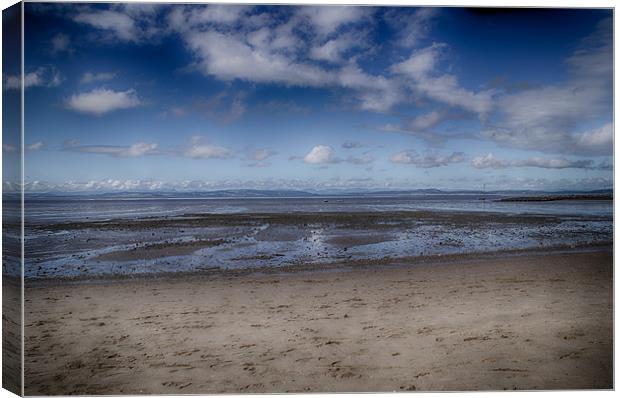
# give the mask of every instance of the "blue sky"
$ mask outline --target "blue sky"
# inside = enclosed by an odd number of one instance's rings
[[[610,10],[494,10],[451,8],[336,7],[128,4],[25,4],[25,109],[26,179],[30,190],[198,190],[231,188],[352,189],[407,189],[411,188],[486,189],[598,189],[612,186],[613,142],[612,107],[612,14]],[[9,73],[2,78],[5,92],[19,89],[18,79]],[[16,144],[5,134],[4,157],[16,156]]]

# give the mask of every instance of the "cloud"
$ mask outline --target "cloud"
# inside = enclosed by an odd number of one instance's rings
[[[578,153],[609,154],[613,152],[613,146],[614,128],[612,123],[607,123],[600,127],[572,135],[575,145],[574,151]]]
[[[172,184],[161,181],[145,180],[124,180],[109,178],[109,179],[85,181],[69,181],[58,183],[37,180],[26,182],[24,189],[29,192],[108,192],[131,191],[160,191],[173,190],[182,184]]]
[[[346,162],[356,165],[366,165],[374,162],[376,160],[375,159],[372,155],[366,154],[359,156],[350,156],[345,159]]]
[[[17,150],[16,146],[9,144],[3,144],[2,147],[3,151],[11,153],[11,152],[15,152]]]
[[[62,83],[63,78],[59,71],[53,66],[48,65],[39,67],[35,70],[27,73],[24,76],[24,85],[25,89],[33,87],[45,87],[49,88],[58,86]],[[17,90],[21,87],[20,75],[9,75],[4,77],[3,86],[4,90]]]
[[[411,120],[411,121],[408,125],[408,127],[414,130],[428,130],[435,127],[442,122],[445,118],[445,113],[437,111],[431,111],[431,112],[424,114],[418,116]]]
[[[359,148],[363,147],[363,144],[359,142],[355,141],[345,141],[341,146],[342,148],[347,149],[352,149]]]
[[[351,91],[352,95],[343,94],[343,98],[354,100],[360,109],[380,113],[389,112],[395,105],[412,101],[411,94],[423,96],[485,116],[491,108],[491,91],[474,92],[461,87],[454,75],[438,75],[431,70],[437,63],[439,49],[447,46],[439,43],[414,53],[412,58],[384,71],[369,73],[360,67],[359,60],[364,57],[364,53],[353,49],[372,49],[369,24],[377,9],[366,7],[318,7],[314,6],[291,8],[292,12],[283,12],[276,18],[265,19],[259,8],[243,8],[231,13],[223,25],[204,15],[210,7],[205,8],[193,7],[175,8],[168,17],[171,30],[179,33],[194,58],[193,68],[206,75],[225,81],[241,80],[246,82],[300,87],[339,88]],[[424,22],[432,17],[433,12],[425,10],[410,14]]]
[[[571,160],[564,158],[551,158],[533,157],[523,160],[508,160],[496,158],[493,154],[490,153],[484,156],[475,157],[471,161],[472,166],[479,169],[485,169],[490,168],[495,169],[514,168],[529,167],[549,169],[586,169],[609,170],[611,166],[608,162],[602,162],[598,165],[595,165],[594,161],[589,159],[575,160]]]
[[[395,105],[404,100],[402,91],[398,82],[379,75],[372,75],[365,73],[356,63],[352,62],[342,68],[338,73],[338,84],[342,87],[351,89],[356,91],[356,96],[360,104],[360,109],[377,112],[387,112]]]
[[[31,151],[35,151],[40,150],[45,148],[45,143],[41,141],[37,141],[27,146],[26,147],[27,150]]]
[[[132,17],[125,12],[107,9],[103,10],[100,9],[96,10],[82,11],[73,17],[74,21],[80,23],[87,24],[94,28],[110,33],[114,37],[122,41],[131,42],[137,42],[141,41],[145,33],[136,23]]]
[[[374,11],[372,8],[355,6],[307,6],[298,8],[297,15],[306,18],[315,31],[321,35],[328,35],[334,33],[343,26],[350,24],[359,23],[367,19]]]
[[[495,141],[505,146],[523,149],[530,149],[550,153],[585,155],[608,155],[612,153],[613,127],[611,123],[612,117],[612,98],[613,76],[612,19],[604,19],[599,24],[596,31],[581,42],[579,46],[566,61],[570,77],[561,83],[523,90],[513,94],[503,96],[497,102],[499,112],[492,125],[485,126],[481,133],[482,137]],[[597,129],[589,129],[584,126],[598,125]]]
[[[269,158],[277,154],[277,152],[270,149],[265,148],[261,149],[255,150],[246,156],[247,163],[244,165],[247,167],[267,167],[271,166],[271,162],[268,161]]]
[[[307,56],[312,60],[321,61],[333,65],[344,64],[356,58],[363,58],[365,54],[374,51],[371,44],[372,43],[371,30],[367,26],[354,28],[336,35],[332,35],[328,40],[320,37],[315,38],[307,52]]]
[[[401,74],[409,77],[415,80],[420,80],[426,78],[435,68],[438,61],[440,50],[446,48],[446,45],[441,43],[436,43],[431,46],[413,52],[409,58],[399,63],[397,63],[391,66],[391,70],[395,73]]]
[[[336,29],[336,25],[349,29],[353,22],[370,12],[362,7],[305,7],[300,11],[294,12],[286,18],[263,21],[259,28],[253,25],[252,19],[261,15],[248,13],[240,20],[235,22],[235,29],[211,23],[199,24],[195,21],[201,9],[185,8],[172,12],[170,18],[172,28],[180,34],[195,60],[193,68],[204,74],[225,81],[241,80],[246,82],[301,87],[330,88],[337,87],[352,90],[360,108],[377,112],[385,112],[402,99],[398,82],[394,82],[384,76],[367,74],[357,65],[356,56],[347,60],[345,65],[336,68],[323,66],[311,61],[315,59],[332,63],[344,62],[342,55],[354,47],[366,46],[359,30],[351,31]],[[299,21],[304,21],[313,28],[308,32],[303,30]],[[325,12],[327,16],[323,22],[314,18]],[[323,28],[322,23],[329,20],[335,22]],[[350,11],[347,15],[342,11]]]
[[[203,145],[195,145],[187,149],[184,153],[185,156],[195,159],[226,159],[231,157],[231,151],[226,148],[220,146],[210,145],[205,144]]]
[[[242,117],[246,111],[246,106],[245,102],[246,94],[245,92],[233,92],[230,90],[225,90],[209,98],[201,98],[195,101],[193,105],[194,110],[200,114],[210,119],[213,119],[221,123],[230,123],[235,121]],[[175,116],[179,116],[177,113]]]
[[[202,24],[206,23],[225,24],[229,25],[236,22],[246,14],[253,7],[241,5],[225,5],[214,4],[192,10],[190,20],[190,25]]]
[[[394,163],[405,164],[411,164],[421,168],[433,168],[451,165],[449,164],[462,163],[465,159],[464,152],[454,152],[450,155],[447,156],[433,153],[430,153],[423,155],[418,154],[415,150],[406,150],[395,154],[390,157],[390,161]]]
[[[397,124],[389,123],[385,125],[380,127],[379,130],[389,132],[403,133],[414,136],[425,141],[430,144],[434,146],[441,146],[446,142],[449,137],[432,132],[428,131],[420,130],[412,130]]]
[[[66,52],[74,52],[70,45],[71,41],[68,35],[60,33],[52,37],[51,41],[51,50],[52,54],[56,54]]]
[[[596,177],[591,177],[571,179],[567,178],[555,179],[527,177],[518,177],[514,178],[504,177],[491,182],[491,184],[487,184],[487,188],[500,190],[504,189],[533,190],[539,190],[552,191],[565,190],[584,191],[600,189],[609,189],[613,187],[613,180],[608,178]]]
[[[220,146],[209,144],[205,142],[204,137],[200,136],[193,136],[190,141],[190,145],[181,151],[181,155],[187,157],[194,159],[228,159],[232,157],[233,153],[230,149]]]
[[[590,146],[588,133],[594,123],[600,128],[610,121],[611,53],[611,21],[603,22],[595,34],[585,39],[565,62],[571,76],[567,83],[526,88],[516,92],[497,88],[489,89],[468,86],[450,71],[447,61],[449,46],[443,42],[421,47],[421,40],[427,37],[433,21],[441,11],[435,8],[383,9],[369,7],[327,6],[283,7],[276,12],[263,7],[224,5],[162,7],[146,4],[132,7],[115,4],[106,9],[83,7],[72,18],[124,42],[139,42],[164,34],[178,34],[192,57],[191,69],[225,82],[240,81],[289,87],[309,87],[333,90],[347,104],[353,104],[361,110],[382,113],[394,112],[396,107],[413,103],[417,106],[428,101],[476,115],[483,125],[479,138],[496,141],[502,145],[527,149],[541,148],[546,152],[589,154],[605,154],[605,144]],[[383,43],[375,42],[377,29],[393,29],[399,49],[407,51],[406,57],[381,69],[370,70],[365,62]],[[441,123],[441,115],[430,111],[391,129],[416,135],[428,142],[442,143],[446,138],[434,138],[432,129]],[[229,120],[234,120],[247,111],[243,99],[231,100]]]
[[[349,33],[327,41],[314,47],[310,48],[308,55],[313,60],[324,61],[335,64],[343,62],[343,55],[347,52],[362,45],[359,36]]]
[[[187,180],[172,182],[153,180],[127,179],[119,179],[111,178],[99,180],[54,182],[34,180],[26,181],[24,189],[29,192],[120,192],[127,191],[188,192],[201,192],[225,189],[286,189],[303,190],[313,192],[337,192],[358,190],[395,189],[408,189],[425,187],[444,188],[454,188],[455,182],[464,181],[463,177],[457,180],[453,178],[436,180],[432,186],[422,181],[414,179],[401,179],[385,178],[378,180],[370,177],[348,178],[333,177],[328,179],[299,178],[285,179],[270,178],[258,179]],[[608,189],[613,187],[613,181],[609,178],[593,177],[573,179],[564,178],[554,179],[523,177],[512,178],[504,177],[496,180],[487,182],[487,189],[499,189],[568,190],[583,191],[599,189]],[[6,191],[17,192],[21,190],[21,184],[5,181],[2,188]],[[483,180],[475,179],[476,184]]]
[[[203,32],[191,32],[186,37],[187,45],[198,57],[198,67],[204,74],[214,76],[222,80],[228,81],[238,79],[252,82],[265,83],[277,83],[289,85],[317,87],[324,86],[334,79],[331,74],[318,67],[298,62],[280,53],[270,51],[268,47],[270,43],[264,46],[252,46],[239,37],[210,30]]]
[[[76,140],[66,140],[63,146],[63,150],[68,151],[86,153],[107,155],[118,158],[125,157],[139,157],[147,155],[152,155],[161,154],[158,150],[158,144],[152,143],[138,142],[129,146],[97,145],[82,145]]]
[[[510,166],[510,162],[505,160],[496,158],[493,154],[490,153],[484,156],[479,156],[472,159],[471,163],[473,167],[480,169],[484,169],[488,168],[499,169],[506,168]]]
[[[72,95],[66,102],[67,107],[75,111],[99,116],[116,110],[133,108],[142,104],[134,89],[123,91],[116,91],[103,88],[99,88],[91,91]]]
[[[303,158],[304,162],[310,164],[322,164],[337,163],[341,161],[335,155],[332,147],[324,145],[318,145],[313,147],[309,153]]]
[[[563,158],[550,158],[532,157],[524,161],[520,161],[515,164],[519,167],[532,167],[552,169],[579,168],[592,168],[593,162],[592,160],[570,160]]]
[[[394,29],[397,37],[397,44],[403,47],[412,47],[418,44],[419,41],[427,36],[430,30],[431,21],[439,14],[438,8],[412,8],[410,9],[389,9],[384,15],[384,19],[390,27]]]
[[[242,5],[216,4],[212,4],[204,6],[195,5],[185,6],[175,5],[167,16],[168,29],[177,32],[187,32],[193,29],[208,26],[216,26],[220,28],[229,28],[235,26],[243,17],[243,21],[248,22],[248,14],[253,8],[252,6]]]
[[[88,24],[96,28],[113,32],[119,39],[127,41],[136,41],[138,32],[137,31],[133,19],[127,15],[119,12],[108,10],[99,10],[101,11],[86,12],[80,13],[73,18],[77,22]]]
[[[116,75],[116,73],[107,72],[95,73],[90,72],[86,72],[81,79],[80,82],[86,84],[96,82],[105,81],[113,79]]]
[[[98,42],[111,43],[121,42],[137,44],[160,37],[166,31],[162,27],[160,15],[168,12],[168,8],[158,4],[121,3],[109,4],[107,8],[89,6],[75,7],[78,12],[70,12],[64,11],[64,15],[68,13],[74,22],[87,25],[95,29],[93,33]]]
[[[441,43],[436,43],[431,46],[414,52],[407,60],[393,65],[390,69],[395,73],[407,78],[411,89],[415,93],[419,94],[441,103],[460,108],[479,115],[480,119],[485,119],[493,109],[495,90],[482,90],[477,92],[465,89],[460,85],[455,75],[435,73],[442,52],[447,46]]]

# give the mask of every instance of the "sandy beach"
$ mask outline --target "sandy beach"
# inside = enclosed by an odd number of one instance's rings
[[[268,392],[410,391],[536,389],[612,389],[613,256],[610,247],[600,247],[587,251],[524,252],[519,254],[439,257],[425,262],[286,273],[211,273],[84,282],[40,281],[27,283],[25,295],[26,394],[158,394]]]

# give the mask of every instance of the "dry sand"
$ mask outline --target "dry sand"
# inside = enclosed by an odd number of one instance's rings
[[[21,342],[22,344],[21,327],[21,305],[22,301],[21,290],[21,279],[12,277],[5,274],[2,277],[2,388],[10,391],[18,395],[22,393],[22,367]],[[4,255],[3,261],[7,261],[7,256]]]
[[[309,392],[439,390],[566,389],[612,388],[612,348],[613,260],[610,248],[594,252],[575,252],[475,258],[462,257],[456,261],[424,265],[258,275],[210,275],[83,283],[32,283],[27,286],[25,308],[26,394],[105,394],[253,392]]]

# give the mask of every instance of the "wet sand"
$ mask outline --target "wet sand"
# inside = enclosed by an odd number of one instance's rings
[[[613,221],[611,215],[583,215],[579,216],[433,211],[396,211],[360,212],[200,214],[187,214],[171,217],[146,217],[135,219],[89,220],[29,225],[27,233],[25,267],[27,278],[91,278],[101,276],[152,274],[167,272],[193,272],[204,268],[239,269],[270,267],[301,267],[331,262],[372,261],[376,262],[404,258],[477,252],[601,244],[609,244],[613,238]]]
[[[476,257],[458,256],[415,265],[381,266],[308,272],[249,274],[204,273],[182,276],[71,283],[38,281],[27,284],[25,308],[26,394],[168,394],[191,393],[387,391],[424,390],[582,389],[612,388],[613,257],[610,246],[589,252],[576,251]]]

